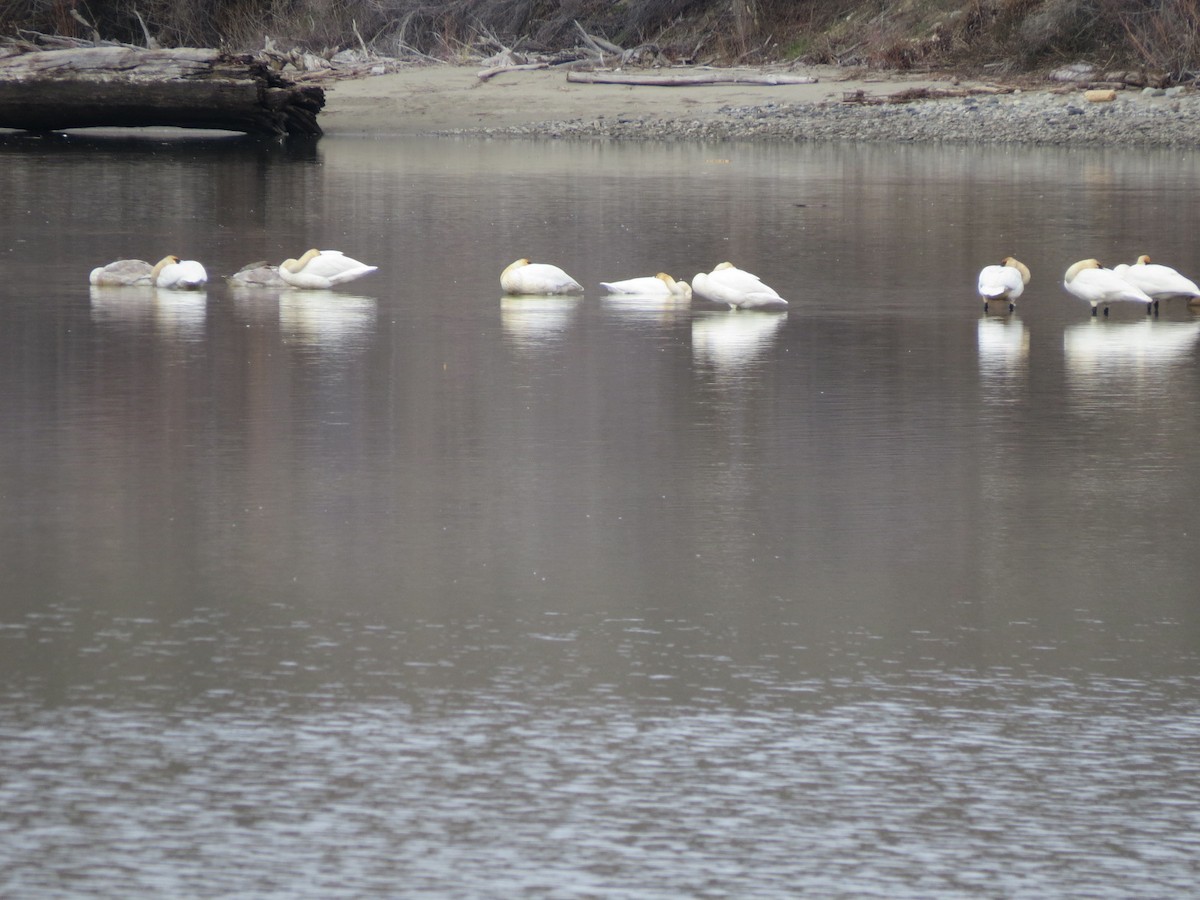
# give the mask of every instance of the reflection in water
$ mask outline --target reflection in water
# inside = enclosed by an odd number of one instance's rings
[[[501,299],[501,322],[504,335],[514,346],[524,349],[532,349],[560,338],[577,316],[582,298],[578,296],[545,297],[531,296],[506,296]]]
[[[1158,379],[1162,377],[1164,368],[1189,359],[1200,333],[1200,321],[1176,322],[1146,319],[1131,323],[1106,322],[1096,317],[1065,328],[1063,343],[1065,359],[1070,376],[1081,378],[1103,378],[1111,376]]]
[[[11,222],[0,248],[0,573],[0,895],[387,897],[400,884],[434,897],[630,895],[685,896],[1184,896],[1194,891],[1200,787],[1195,528],[1200,469],[1192,464],[1200,419],[1194,336],[1176,322],[1088,323],[1066,296],[1021,307],[1024,321],[979,325],[961,295],[985,247],[1029,243],[1034,271],[1061,271],[1084,227],[1102,243],[1153,246],[1182,259],[1199,222],[1200,155],[786,145],[711,148],[547,142],[321,141],[321,166],[274,151],[66,152],[42,139],[0,148],[0,190]],[[498,244],[538,248],[589,283],[661,260],[747,259],[773,284],[822,300],[782,315],[683,310],[669,329],[596,299],[495,299]],[[142,247],[148,232],[172,247],[201,246],[214,274],[314,244],[362,248],[362,257],[393,260],[369,285],[377,297],[237,292],[214,279],[206,309],[151,292],[83,295],[84,264]],[[663,218],[701,195],[720,215]],[[1076,352],[1077,336],[1121,337],[1119,346]],[[980,210],[1021,207],[1019,224]]]
[[[178,291],[147,287],[94,287],[90,287],[90,307],[93,320],[99,324],[119,325],[124,328],[138,328],[150,325],[158,336],[188,341],[200,340],[204,337],[208,294],[204,291]]]
[[[285,335],[300,342],[335,351],[360,348],[365,345],[367,337],[373,332],[377,316],[377,301],[372,298],[323,290],[315,291],[279,291],[279,311],[280,327]]]
[[[697,314],[692,323],[692,347],[694,362],[711,365],[721,371],[733,372],[753,363],[767,351],[787,320],[787,313],[753,312],[730,310],[725,312]]]
[[[1015,315],[1002,318],[984,315],[980,317],[977,327],[977,341],[980,373],[984,380],[994,377],[1013,374],[1027,363],[1030,343],[1029,334],[1023,322]]]
[[[604,310],[620,317],[624,320],[655,325],[669,325],[679,321],[690,314],[691,305],[689,300],[673,296],[655,296],[632,294],[612,293],[604,296],[601,302]]]

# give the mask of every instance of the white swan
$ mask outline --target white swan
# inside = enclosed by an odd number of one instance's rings
[[[567,294],[582,292],[584,287],[560,268],[551,264],[531,263],[526,257],[515,261],[503,270],[500,280],[503,292],[512,295],[544,295]]]
[[[1146,303],[1148,313],[1153,302],[1151,297],[1119,276],[1112,270],[1103,268],[1097,259],[1092,258],[1079,261],[1070,266],[1065,274],[1063,285],[1067,291],[1091,304],[1092,314],[1096,316],[1097,306],[1103,304],[1105,316],[1109,315],[1109,303],[1123,301]]]
[[[691,286],[685,281],[676,281],[671,275],[661,272],[651,277],[640,277],[612,282],[602,282],[601,284],[609,293],[648,296],[668,296],[690,300],[692,295]]]
[[[181,260],[178,256],[170,255],[161,260],[154,266],[151,278],[154,286],[167,289],[181,290],[198,289],[207,283],[207,274],[202,264],[194,260]]]
[[[298,259],[286,259],[280,265],[278,271],[284,282],[296,288],[324,290],[334,286],[355,280],[376,271],[378,267],[369,265],[344,255],[341,251],[310,249]]]
[[[985,313],[991,301],[1007,300],[1010,313],[1015,310],[1015,302],[1031,279],[1030,270],[1022,263],[1010,255],[1004,259],[1000,265],[987,265],[980,271],[977,284],[979,295],[983,301]]]
[[[1200,287],[1172,267],[1151,263],[1149,256],[1142,254],[1134,265],[1122,264],[1114,267],[1113,271],[1126,281],[1152,297],[1157,310],[1158,300],[1176,297],[1187,297],[1189,301],[1200,297]]]
[[[110,263],[104,266],[94,268],[89,274],[89,284],[97,286],[149,286],[152,282],[152,275],[154,268],[150,263],[139,259],[122,259]]]
[[[776,291],[762,282],[756,275],[737,268],[731,262],[722,262],[709,273],[699,273],[691,280],[694,294],[715,302],[728,304],[732,309],[763,309],[787,307],[787,302]]]
[[[279,267],[262,261],[249,264],[227,278],[231,286],[238,287],[285,288],[289,286],[279,274]]]

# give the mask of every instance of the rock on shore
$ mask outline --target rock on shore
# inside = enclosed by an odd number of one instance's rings
[[[924,142],[1018,144],[1082,146],[1200,147],[1200,93],[1180,89],[1158,90],[1149,88],[1139,91],[1121,91],[1109,102],[1090,102],[1080,90],[1064,93],[1034,90],[998,95],[876,104],[829,102],[723,107],[716,116],[704,119],[639,117],[583,118],[511,127],[453,132],[487,136],[538,136],[560,138],[714,141],[736,140]]]

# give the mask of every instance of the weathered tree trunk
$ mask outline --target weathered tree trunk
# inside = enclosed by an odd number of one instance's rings
[[[324,104],[324,92],[319,86],[294,84],[251,56],[228,54],[217,50],[188,48],[153,50],[119,46],[29,52],[0,58],[0,127],[40,131],[99,126],[170,126],[229,130],[268,135],[318,135],[322,132],[315,118]]]
[[[817,83],[817,77],[764,73],[745,74],[712,72],[697,74],[642,74],[587,72],[568,72],[565,79],[569,82],[591,84],[618,84],[642,86],[662,86],[667,87],[705,85],[804,85]]]

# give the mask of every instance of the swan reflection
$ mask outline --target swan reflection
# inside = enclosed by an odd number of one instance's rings
[[[694,361],[713,365],[722,370],[744,367],[761,356],[768,350],[787,319],[787,313],[762,313],[731,310],[723,313],[697,315],[692,322],[692,348]]]
[[[1190,359],[1200,332],[1200,321],[1174,322],[1146,319],[1131,323],[1119,323],[1090,319],[1068,327],[1064,333],[1064,355],[1068,371],[1072,376],[1091,377],[1115,373],[1159,377],[1163,368]]]
[[[279,319],[282,332],[290,338],[301,343],[329,349],[349,349],[365,343],[365,338],[373,332],[376,319],[376,302],[374,298],[324,290],[284,291],[279,294]]]
[[[181,291],[152,288],[148,286],[103,287],[91,286],[90,291],[91,319],[98,324],[124,327],[150,327],[161,336],[189,340],[201,339],[204,335],[207,306],[207,292],[193,290]]]
[[[577,296],[529,296],[506,296],[501,299],[501,323],[504,336],[518,346],[538,346],[560,337],[573,321],[580,306],[581,298]]]
[[[690,299],[675,295],[657,295],[622,293],[613,293],[605,296],[600,303],[605,311],[629,320],[651,324],[666,325],[679,321],[682,316],[690,314],[691,306]]]
[[[1022,321],[1014,315],[1006,318],[983,316],[978,320],[977,331],[978,360],[981,376],[999,376],[1012,374],[1025,364],[1029,356],[1030,337],[1027,329]]]

